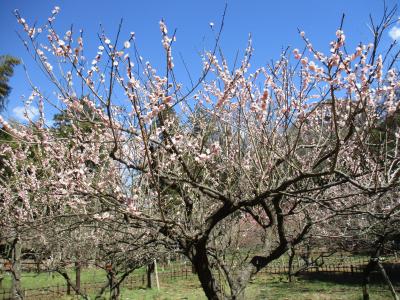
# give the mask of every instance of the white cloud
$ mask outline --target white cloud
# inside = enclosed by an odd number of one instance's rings
[[[38,116],[39,112],[37,108],[32,106],[27,107],[23,106],[17,106],[12,110],[16,118],[22,121],[26,121],[29,119],[33,120],[34,119]]]
[[[388,33],[390,37],[394,40],[400,40],[400,27],[396,26],[394,26],[390,29],[389,33]]]

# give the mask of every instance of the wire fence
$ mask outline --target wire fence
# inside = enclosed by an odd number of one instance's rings
[[[24,289],[23,294],[24,292],[25,299],[56,299],[67,294],[68,288],[66,284],[58,284],[44,287],[28,289]],[[159,280],[162,282],[166,282],[170,280],[181,279],[186,279],[198,276],[192,273],[191,268],[187,267],[183,268],[175,269],[164,271],[158,273]],[[145,288],[147,285],[147,276],[144,272],[143,274],[132,274],[124,280],[120,287],[123,288],[133,289],[138,288]],[[103,281],[93,282],[83,282],[80,284],[81,290],[84,294],[91,292],[96,293],[107,283],[104,279]],[[12,295],[10,290],[2,289],[0,285],[0,300],[5,300],[12,299]],[[70,288],[70,293],[72,296],[75,292]]]
[[[300,270],[302,274],[313,274],[318,275],[318,273],[333,274],[345,274],[348,276],[360,276],[369,261],[367,257],[355,257],[335,256],[309,262],[298,257],[294,261],[292,267],[292,271]],[[66,284],[57,284],[57,285],[28,289],[24,290],[25,299],[56,299],[61,297],[67,295],[68,288]],[[193,273],[191,268],[184,263],[171,269],[167,266],[161,269],[158,275],[160,282],[167,282],[171,280],[197,278],[197,275]],[[146,273],[140,274],[133,274],[126,278],[120,288],[136,289],[137,288],[145,288],[147,284]],[[260,272],[262,274],[287,274],[289,270],[288,260],[283,258],[272,263]],[[81,282],[81,290],[86,294],[89,292],[95,293],[101,289],[106,284],[106,280],[96,281],[93,276],[93,282]],[[11,291],[0,287],[0,300],[7,300],[12,298]],[[400,265],[400,260],[397,256],[385,258],[388,265]],[[72,288],[69,293],[74,294]]]

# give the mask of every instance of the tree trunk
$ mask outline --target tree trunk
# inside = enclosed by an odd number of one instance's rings
[[[120,289],[119,284],[115,289],[115,293],[114,296],[115,294],[114,300],[118,300],[120,295]]]
[[[377,264],[379,264],[379,259],[384,243],[385,237],[383,234],[376,242],[376,248],[374,252],[371,256],[369,262],[366,267],[364,271],[363,286],[363,300],[370,300],[369,295],[368,286],[370,282],[370,274]]]
[[[171,264],[171,260],[170,253],[168,253],[167,256],[167,266],[169,267]]]
[[[395,290],[395,289],[392,284],[389,277],[388,276],[383,266],[380,261],[377,262],[378,268],[379,268],[382,275],[383,275],[384,279],[388,285],[394,300],[400,300]]]
[[[70,286],[69,282],[67,282],[67,292],[66,290],[67,295],[70,295],[71,293],[71,284]]]
[[[119,286],[119,284],[115,284],[115,279],[113,275],[112,286],[110,287],[111,289],[111,295],[110,299],[113,300],[118,300],[119,298],[120,291]]]
[[[289,256],[288,263],[288,280],[290,284],[293,280],[293,263],[295,255],[295,249],[293,247],[289,247],[289,251],[288,252]]]
[[[244,288],[241,287],[237,289],[232,289],[231,292],[232,293],[231,298],[233,300],[245,300]]]
[[[110,295],[110,299],[113,299],[113,295],[114,295],[113,291],[114,279],[114,274],[112,270],[110,271],[109,272],[109,283]]]
[[[102,287],[101,288],[97,295],[95,296],[95,300],[99,299],[103,299],[103,297],[102,296],[105,291],[109,286],[109,282],[107,280],[107,283]],[[108,277],[107,278],[108,280]]]
[[[11,272],[12,278],[12,299],[18,300],[23,299],[24,299],[24,296],[23,291],[21,287],[21,253],[22,249],[21,243],[19,239],[19,237],[18,237],[14,240],[13,244],[12,255],[12,268]]]
[[[370,274],[372,271],[376,263],[376,259],[375,258],[371,258],[364,271],[363,280],[363,300],[370,300],[369,293],[369,288],[370,278]]]
[[[192,274],[196,274],[196,269],[194,265],[195,264],[191,264],[191,270]]]
[[[112,270],[108,272],[107,278],[109,279],[110,295],[110,299],[116,300],[120,298],[120,291],[121,285],[128,277],[134,270],[134,268],[132,268],[123,273],[122,275],[118,277],[116,272],[112,271]],[[103,287],[101,291],[98,295],[97,298],[99,298],[105,289]]]
[[[80,262],[76,261],[75,264],[76,280],[75,287],[76,285],[76,290],[77,290],[76,294],[79,294],[81,286],[81,266]]]
[[[149,264],[148,263],[146,272],[147,278],[147,288],[151,289],[152,287],[152,274],[154,271],[154,264],[153,262]]]
[[[66,281],[68,286],[73,289],[76,293],[78,295],[80,295],[83,299],[87,299],[89,298],[86,294],[82,293],[80,289],[77,289],[76,285],[72,282],[66,270],[64,269],[56,269],[56,270]]]
[[[222,291],[220,287],[216,281],[211,271],[211,267],[207,255],[206,249],[205,242],[200,242],[196,244],[192,250],[191,259],[194,266],[200,282],[205,293],[208,299],[212,300],[216,300],[227,299],[227,298]]]

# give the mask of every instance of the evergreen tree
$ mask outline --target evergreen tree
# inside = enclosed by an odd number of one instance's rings
[[[14,71],[14,67],[19,64],[20,64],[20,60],[14,57],[7,55],[1,55],[0,58],[0,111],[4,110],[6,105],[7,99],[11,91],[11,87],[9,86],[8,82],[11,76],[13,75]]]

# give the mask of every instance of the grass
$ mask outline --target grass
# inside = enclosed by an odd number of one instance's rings
[[[35,272],[23,272],[21,281],[23,289],[30,289],[61,285],[61,286],[66,284],[64,278],[59,274],[55,272],[43,272],[39,273]],[[81,272],[81,283],[106,282],[106,273],[104,270],[97,268],[83,268]],[[7,273],[3,273],[3,277],[2,283],[0,287],[0,293],[4,290],[10,289],[11,285],[11,276]],[[158,267],[158,271],[160,274],[170,272],[174,269],[181,269],[182,263],[173,262],[169,268]],[[136,270],[132,273],[135,276],[139,276],[146,273],[146,269],[143,267]],[[75,271],[71,268],[68,272],[70,277],[74,282],[75,276]]]
[[[198,280],[194,277],[187,279],[174,279],[167,282],[162,282],[160,288],[160,292],[156,289],[137,289],[133,290],[125,289],[123,290],[121,299],[131,300],[135,299],[150,300],[171,300],[182,299],[193,300],[206,299],[206,298]]]
[[[61,285],[65,285],[65,280],[62,276],[55,272],[51,273],[45,272],[40,273],[32,272],[22,272],[22,278],[21,283],[23,289],[30,289]],[[105,281],[106,276],[105,271],[99,269],[92,268],[86,269],[81,272],[81,283],[98,282]],[[0,290],[8,290],[11,286],[11,276],[7,273],[4,277]],[[68,273],[72,280],[75,278],[75,273],[73,270],[69,270]]]
[[[264,275],[256,278],[248,287],[245,292],[245,299],[258,300],[270,299],[283,300],[362,300],[362,294],[361,286],[354,284],[338,284],[333,282],[329,282],[316,280],[308,280],[299,278],[296,282],[288,283],[283,276],[273,275]],[[121,300],[131,300],[135,299],[146,300],[175,300],[179,299],[192,300],[201,300],[206,299],[198,281],[194,276],[187,279],[169,280],[161,283],[160,292],[155,289],[146,289],[142,288],[134,289],[122,289]],[[370,289],[370,300],[386,300],[393,299],[385,286],[379,285],[372,285]],[[62,300],[69,300],[74,298],[63,297]]]
[[[256,278],[253,283],[249,285],[245,292],[246,299],[256,299],[254,300],[268,299],[287,300],[285,299],[308,300],[343,300],[341,299],[351,300],[362,299],[362,290],[360,285],[350,284],[338,284],[334,282],[330,282],[324,281],[299,279],[295,282],[289,283],[280,276],[270,276],[264,277]],[[377,285],[372,285],[370,289],[370,294],[371,300],[375,299],[379,300],[392,299],[390,292],[386,288],[385,286]]]
[[[315,276],[297,278],[295,282],[288,283],[286,277],[282,275],[273,275],[259,274],[249,285],[245,291],[245,299],[253,299],[257,300],[266,299],[290,300],[288,299],[303,300],[320,300],[347,299],[352,300],[361,299],[362,292],[360,284],[353,280],[353,281],[338,273],[336,278],[331,276],[325,277],[321,274],[314,272]],[[155,300],[183,299],[192,300],[197,300],[206,299],[196,276],[188,276],[188,278],[171,278],[167,277],[160,277],[160,292],[156,289],[146,289],[142,287],[133,289],[123,288],[121,299],[127,300],[132,299]],[[23,289],[28,289],[49,286],[65,285],[65,281],[60,275],[44,273],[39,274],[35,273],[24,273],[22,283]],[[105,274],[103,270],[87,268],[83,270],[81,274],[82,283],[104,282],[105,278]],[[382,284],[372,284],[370,290],[371,300],[378,299],[392,299],[390,294],[386,286]],[[6,274],[0,293],[4,290],[8,290],[11,284],[9,276]],[[133,272],[140,277],[144,273],[144,269]],[[64,300],[77,299],[70,297],[63,297]],[[171,271],[160,269],[160,273]],[[70,276],[74,278],[73,270],[71,270]],[[48,299],[56,299],[54,298],[45,297]]]

